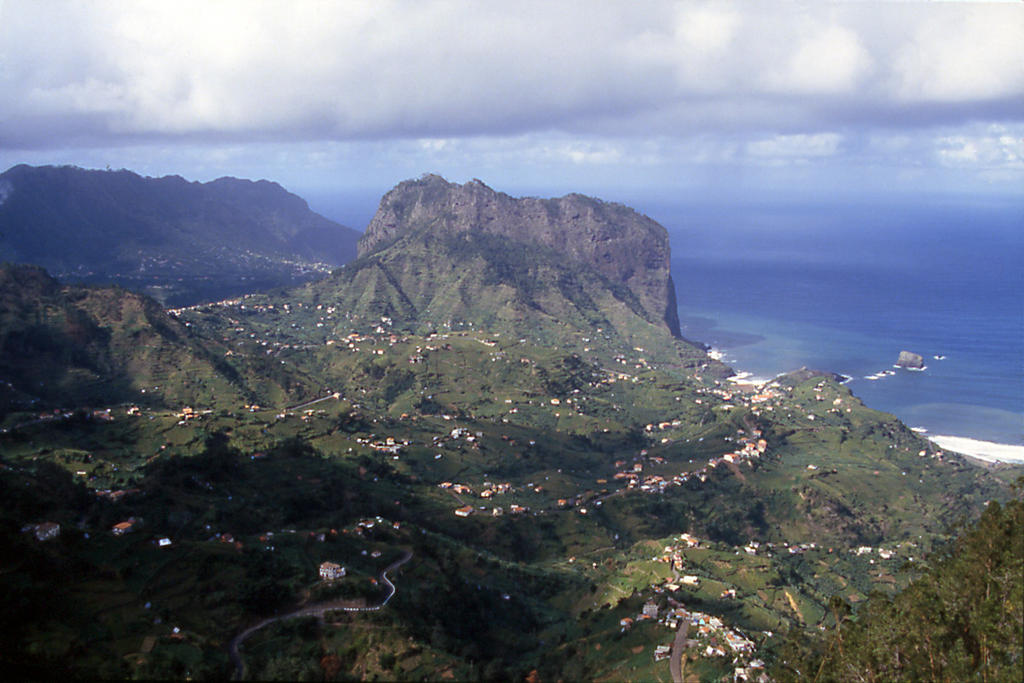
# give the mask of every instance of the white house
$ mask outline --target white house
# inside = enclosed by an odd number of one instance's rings
[[[346,569],[338,564],[333,562],[326,561],[321,563],[319,570],[320,577],[325,580],[333,580],[344,577],[346,574]]]

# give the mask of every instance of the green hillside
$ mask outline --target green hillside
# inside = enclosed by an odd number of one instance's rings
[[[1003,507],[996,503],[989,505],[978,522],[966,530],[951,547],[935,554],[928,570],[901,593],[892,598],[876,593],[855,615],[847,602],[837,598],[830,606],[836,622],[823,642],[795,637],[778,663],[776,674],[780,680],[801,680],[842,681],[855,677],[871,680],[1019,680],[1024,669],[1024,510],[1019,496]]]
[[[635,290],[637,280],[612,275],[565,248],[467,229],[431,231],[423,199],[415,200],[417,229],[398,232],[328,278],[282,294],[256,295],[164,312],[150,300],[118,290],[65,288],[37,269],[5,269],[0,356],[11,407],[33,400],[62,408],[46,420],[23,410],[9,413],[0,436],[0,533],[11,553],[0,579],[5,643],[0,662],[21,678],[86,677],[316,679],[671,680],[668,655],[677,633],[685,676],[717,681],[741,668],[752,678],[828,649],[821,630],[835,629],[839,602],[873,613],[922,576],[957,525],[1014,496],[1009,485],[1022,468],[982,468],[936,447],[887,414],[870,409],[830,374],[804,371],[757,386],[731,383],[728,369],[676,335]],[[521,210],[481,188],[427,182],[448,197],[467,192]],[[325,561],[345,566],[343,578],[319,579]]]
[[[195,336],[188,326],[173,319],[152,299],[116,288],[63,286],[37,267],[2,265],[0,273],[0,416],[8,415],[8,420],[23,419],[9,413],[55,409],[97,408],[128,403],[165,407],[218,403],[236,406],[261,400],[284,400],[290,390],[302,395],[302,383],[277,365],[259,357],[231,358],[224,347]]]

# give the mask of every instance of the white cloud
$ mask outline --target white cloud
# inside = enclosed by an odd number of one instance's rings
[[[1003,178],[1008,186],[1024,181],[1019,140],[1024,136],[1024,4],[706,2],[561,0],[483,3],[468,0],[345,2],[254,0],[96,0],[88,3],[26,0],[0,0],[0,160],[126,166],[150,173],[190,172],[199,179],[229,174],[278,178],[290,167],[306,183],[340,173],[373,184],[433,170],[464,179],[538,176],[580,178],[589,171],[609,182],[642,183],[703,173],[814,173],[859,165],[913,171],[924,185],[935,168],[954,183],[976,171]]]
[[[740,24],[740,16],[735,8],[724,5],[711,5],[687,4],[679,7],[675,22],[675,33],[684,45],[699,55],[719,55],[732,44]]]
[[[992,126],[987,131],[971,135],[950,135],[937,138],[935,145],[935,153],[940,163],[946,166],[959,167],[967,166],[985,169],[1024,170],[1024,137],[1019,130],[1017,135],[1008,134],[1002,127]]]
[[[747,153],[753,157],[757,158],[777,160],[793,160],[826,157],[836,154],[842,141],[842,136],[836,133],[821,133],[810,135],[799,134],[795,135],[780,135],[767,139],[756,140],[746,146]]]
[[[508,134],[549,130],[581,132],[603,129],[626,135],[690,135],[730,128],[812,133],[865,118],[889,125],[917,126],[923,105],[930,107],[928,123],[984,118],[991,103],[1024,102],[1024,14],[1019,5],[978,6],[881,4],[808,5],[804,4],[521,2],[506,4],[447,1],[426,3],[388,0],[373,3],[132,1],[65,3],[8,0],[0,10],[0,145],[68,144],[68,135],[90,142],[185,136],[196,139],[350,139]]]
[[[592,142],[572,142],[574,143],[560,145],[550,150],[552,155],[555,159],[562,158],[570,160],[573,164],[606,164],[620,162],[624,155],[623,150],[613,143],[603,142],[598,143]]]
[[[873,62],[854,31],[840,26],[832,25],[823,27],[814,26],[803,32],[808,37],[801,41],[788,59],[781,76],[773,79],[776,87],[784,91],[826,94],[853,92],[868,73]]]
[[[965,101],[1020,96],[1024,88],[1024,9],[1019,3],[1014,5],[990,5],[983,7],[965,5],[949,6],[942,11],[922,15],[920,22],[907,26],[911,33],[895,50],[891,79],[895,96],[902,101]]]

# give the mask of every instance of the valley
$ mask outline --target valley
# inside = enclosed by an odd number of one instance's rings
[[[838,624],[837,604],[855,607],[875,595],[894,595],[924,573],[961,522],[975,520],[991,501],[1011,501],[1019,467],[981,467],[920,437],[892,416],[867,407],[832,373],[802,370],[756,386],[730,381],[733,371],[678,334],[678,322],[664,311],[675,295],[667,269],[668,235],[624,208],[577,196],[535,204],[496,193],[479,182],[458,186],[429,175],[389,192],[354,261],[309,285],[162,310],[152,299],[116,289],[59,284],[39,269],[7,266],[2,270],[0,533],[10,552],[3,568],[4,666],[24,677],[336,679],[673,680],[673,659],[688,680],[785,678],[784,654],[796,637],[816,638]],[[587,244],[569,249],[548,238],[549,216],[565,241],[609,238],[605,222],[632,227],[615,235],[624,245],[654,243],[662,259],[648,269]],[[324,562],[344,566],[343,577],[320,579]],[[498,227],[480,234],[461,215]],[[503,224],[545,226],[516,233]]]

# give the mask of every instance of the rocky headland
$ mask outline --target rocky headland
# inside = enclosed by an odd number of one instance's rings
[[[515,198],[492,189],[477,179],[462,185],[448,182],[438,175],[426,175],[418,179],[402,182],[386,194],[358,246],[361,257],[381,250],[417,233],[428,233],[434,237],[486,235],[550,249],[578,264],[588,266],[610,281],[627,287],[651,319],[660,320],[675,337],[680,335],[674,285],[669,270],[670,249],[667,230],[653,220],[623,205],[575,194],[553,199]]]

